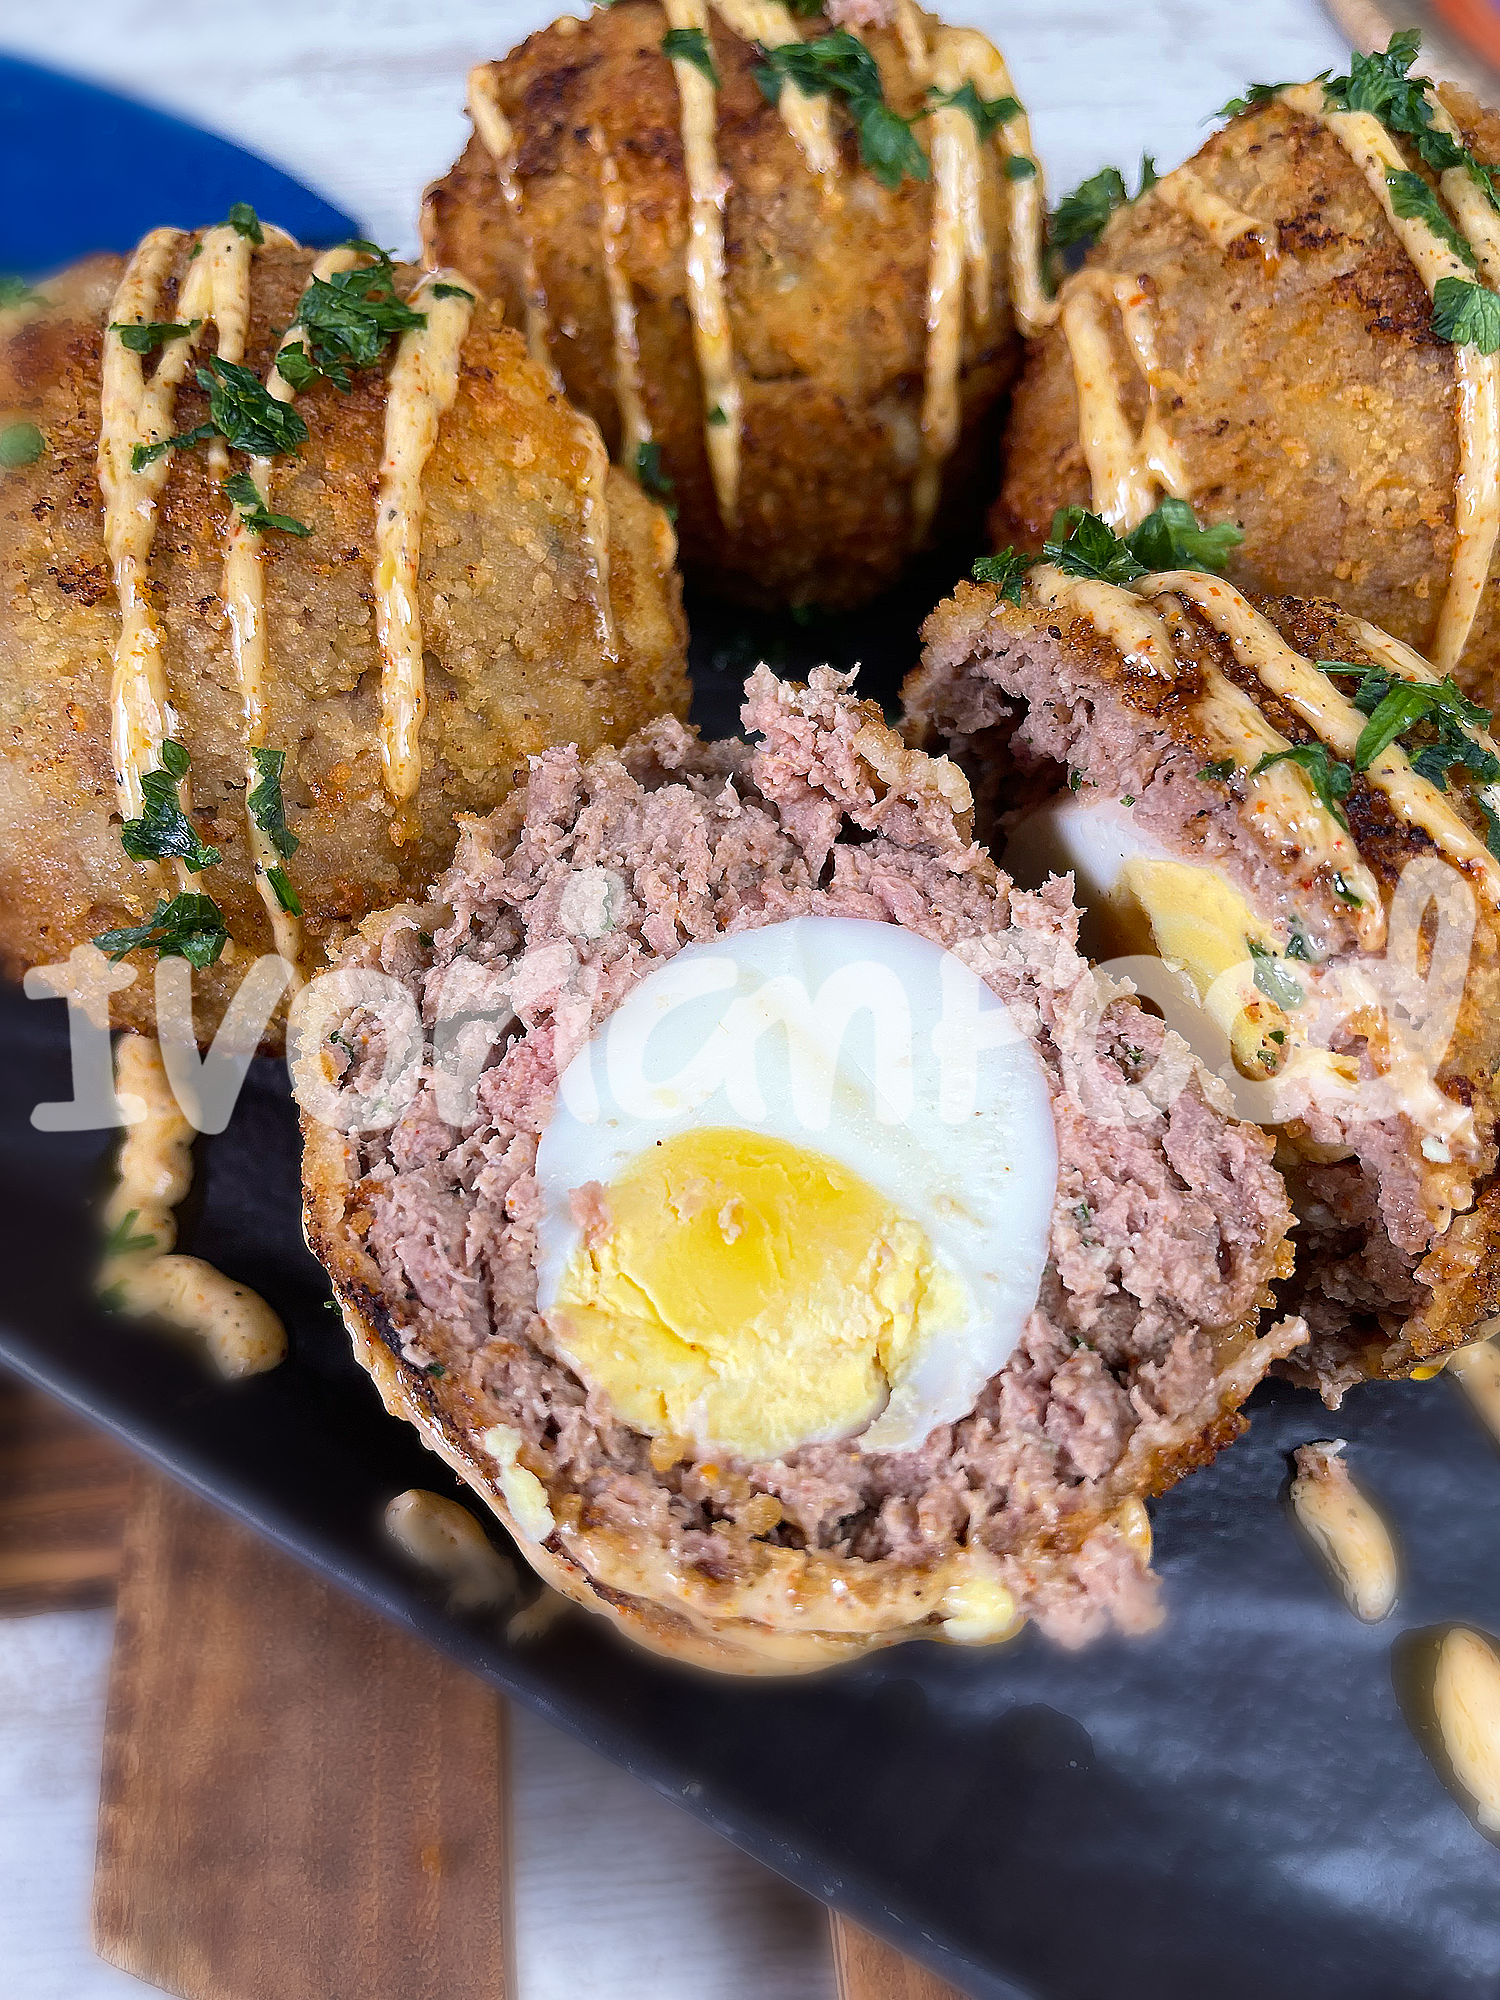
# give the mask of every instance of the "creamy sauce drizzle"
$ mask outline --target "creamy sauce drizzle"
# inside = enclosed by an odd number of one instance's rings
[[[1239,661],[1308,725],[1342,760],[1351,760],[1367,719],[1313,664],[1290,648],[1270,621],[1261,616],[1239,592],[1223,580],[1197,572],[1181,571],[1148,576],[1136,586],[1143,595],[1171,592],[1195,605],[1230,645]],[[1437,788],[1414,771],[1404,751],[1393,743],[1370,763],[1363,776],[1383,793],[1402,820],[1423,832],[1481,886],[1493,906],[1500,907],[1500,868]],[[1350,885],[1364,898],[1366,892],[1351,881]]]
[[[177,389],[195,361],[203,326],[164,345],[148,383],[141,356],[126,348],[118,333],[104,332],[98,477],[105,504],[103,532],[121,614],[111,681],[111,747],[118,807],[123,818],[138,818],[142,808],[141,777],[160,765],[161,744],[178,729],[162,654],[162,635],[146,588],[159,502],[174,453],[165,452],[137,472],[131,466],[133,447],[170,434]],[[207,232],[180,290],[176,309],[183,323],[196,319],[243,332],[244,306],[239,297],[251,245],[227,226]],[[161,229],[150,232],[130,258],[111,306],[110,323],[148,322],[159,317],[163,284],[185,236],[177,230]],[[187,887],[191,878],[178,864],[178,879]]]
[[[635,307],[623,254],[629,216],[615,160],[598,128],[591,129],[588,139],[599,161],[605,279],[611,308],[615,394],[621,425],[619,460],[628,467],[636,465],[638,446],[650,440],[652,434],[644,403]]]
[[[442,269],[423,276],[409,303],[426,314],[426,324],[402,333],[389,377],[384,446],[377,503],[374,574],[377,635],[382,658],[381,733],[387,793],[399,806],[413,799],[421,777],[420,730],[426,707],[422,630],[418,594],[423,509],[422,474],[437,438],[439,423],[456,398],[461,350],[473,310],[473,295],[462,274]],[[457,288],[446,297],[433,296],[433,288],[440,284]]]
[[[679,92],[684,167],[689,191],[689,211],[686,280],[705,419],[704,439],[719,512],[726,529],[737,525],[743,396],[736,373],[727,304],[727,271],[723,235],[723,209],[729,186],[718,165],[716,141],[717,90],[691,61],[677,57],[672,64]],[[708,34],[708,15],[703,0],[663,0],[669,28]]]
[[[1247,236],[1255,236],[1264,259],[1269,263],[1279,258],[1279,232],[1274,224],[1268,225],[1234,206],[1205,185],[1191,168],[1184,165],[1161,179],[1154,189],[1158,199],[1195,225],[1221,251],[1227,250],[1236,242]]]
[[[1085,617],[1105,639],[1114,645],[1128,664],[1142,666],[1157,678],[1169,681],[1176,677],[1177,667],[1170,639],[1160,616],[1126,591],[1102,582],[1071,577],[1051,564],[1039,564],[1030,571],[1029,584],[1049,607]]]
[[[246,825],[256,884],[272,928],[276,950],[292,969],[294,986],[302,984],[303,921],[282,908],[270,878],[271,870],[281,865],[281,857],[249,807],[249,799],[259,780],[252,751],[266,743],[265,680],[267,637],[265,621],[264,536],[247,528],[238,509],[231,507],[223,577],[223,593],[241,696],[246,738]],[[346,244],[322,254],[312,266],[312,278],[323,281],[365,260]],[[247,464],[263,505],[270,505],[272,460],[252,457]],[[273,364],[267,384],[269,394],[279,402],[292,403],[296,392]],[[283,335],[278,352],[303,340],[304,334],[294,322]],[[239,360],[243,348],[228,357]]]
[[[1136,280],[1120,273],[1084,270],[1070,279],[1062,294],[1061,325],[1070,357],[1079,412],[1080,441],[1089,470],[1094,508],[1115,529],[1132,529],[1152,511],[1159,487],[1178,498],[1190,498],[1188,475],[1160,414],[1162,375],[1155,344],[1155,325],[1149,297]],[[1115,309],[1147,390],[1147,413],[1140,432],[1134,432],[1125,414],[1109,319],[1110,308]]]
[[[1454,671],[1474,621],[1500,531],[1500,356],[1483,354],[1467,343],[1453,348],[1456,383],[1459,466],[1456,488],[1455,545],[1448,585],[1431,650],[1433,661],[1444,672]],[[1411,170],[1411,165],[1379,120],[1371,113],[1328,110],[1320,83],[1285,88],[1279,96],[1290,108],[1326,126],[1359,168],[1430,294],[1444,276],[1473,281],[1470,268],[1422,219],[1397,217],[1385,174]],[[1474,235],[1479,208],[1466,197],[1454,203],[1455,219],[1493,285],[1500,270],[1500,241],[1491,225]],[[1456,168],[1443,176],[1444,193],[1465,176]]]
[[[825,96],[806,97],[795,85],[787,83],[780,93],[778,108],[790,134],[798,144],[814,173],[832,176],[837,166],[837,150],[831,131],[829,99]],[[713,0],[714,8],[731,31],[741,39],[770,49],[801,39],[797,24],[787,7],[774,0]]]
[[[468,72],[467,103],[473,126],[492,161],[503,198],[522,247],[522,279],[524,330],[529,355],[545,370],[553,387],[561,392],[563,384],[550,354],[547,298],[539,279],[534,247],[516,174],[516,147],[513,129],[501,108],[493,66],[481,63]]]
[[[145,1118],[126,1128],[115,1187],[106,1206],[105,1225],[113,1231],[135,1212],[128,1233],[154,1238],[150,1246],[106,1259],[102,1286],[119,1288],[124,1303],[133,1314],[154,1314],[203,1339],[222,1374],[232,1377],[261,1372],[278,1364],[287,1350],[284,1326],[265,1301],[198,1258],[175,1253],[175,1209],[191,1186],[193,1129],[176,1102],[156,1040],[127,1033],[116,1050],[116,1084],[122,1098],[132,1093],[144,1103]]]

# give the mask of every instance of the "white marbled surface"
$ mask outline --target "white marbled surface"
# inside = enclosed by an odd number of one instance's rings
[[[252,8],[210,7],[181,0],[69,0],[24,9],[13,3],[0,10],[0,47],[133,93],[225,134],[278,162],[348,210],[381,242],[412,249],[420,190],[464,145],[463,82],[466,69],[554,17],[547,0],[256,0]],[[523,1713],[515,1717],[517,1963],[522,2000],[827,2000],[833,1988],[822,1913],[655,1796]],[[1209,112],[1251,78],[1312,75],[1341,59],[1344,45],[1314,0],[1011,0],[979,0],[950,12],[986,29],[1006,50],[1054,193],[1111,160],[1129,166],[1148,148],[1164,170],[1197,148]],[[0,1992],[9,2000],[125,2000],[148,1989],[91,1956],[87,1920],[111,1617],[104,1611],[0,1621]],[[576,1896],[579,1880],[593,1886],[588,1908]]]

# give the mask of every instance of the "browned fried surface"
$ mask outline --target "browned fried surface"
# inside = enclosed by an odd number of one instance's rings
[[[1233,582],[1271,595],[1330,596],[1424,651],[1433,637],[1453,557],[1457,439],[1453,347],[1432,333],[1429,296],[1372,191],[1338,141],[1314,121],[1273,102],[1234,120],[1193,159],[1193,170],[1211,191],[1279,231],[1281,256],[1268,263],[1250,237],[1221,252],[1189,221],[1152,196],[1117,213],[1088,262],[1137,277],[1155,304],[1167,430],[1180,450],[1200,517],[1238,521],[1246,534],[1228,569]],[[1078,408],[1066,344],[1056,327],[1034,346],[1012,408],[1003,494],[990,522],[995,540],[1038,546],[1058,505],[1090,502],[1089,480],[1078,438]],[[1500,664],[1500,584],[1491,577],[1465,657],[1468,686],[1489,704]],[[1441,93],[1484,160],[1500,160],[1500,121],[1445,85]],[[1137,423],[1144,411],[1138,369],[1121,343],[1117,359]]]
[[[620,636],[618,665],[600,655],[596,589],[582,529],[587,463],[581,419],[552,391],[494,308],[480,307],[465,343],[458,394],[426,468],[420,585],[428,701],[412,835],[398,845],[382,777],[373,581],[374,502],[383,444],[385,368],[358,373],[348,395],[322,382],[298,399],[311,435],[296,459],[279,461],[270,505],[309,524],[311,537],[265,536],[267,744],[287,750],[284,784],[290,826],[302,843],[288,870],[307,911],[311,962],[340,927],[430,879],[452,848],[454,811],[498,804],[533,753],[558,740],[617,741],[653,714],[685,708],[684,627],[668,522],[624,477],[609,476],[610,588]],[[156,900],[155,881],[122,853],[109,748],[109,684],[120,613],[103,541],[103,504],[96,473],[102,333],[113,294],[106,267],[87,313],[33,319],[0,352],[0,407],[35,417],[48,447],[33,468],[4,475],[0,502],[0,961],[13,977],[106,929],[137,922]],[[216,1021],[252,955],[272,948],[271,929],[252,877],[245,821],[245,725],[221,590],[226,506],[201,451],[178,452],[162,498],[149,576],[170,688],[190,755],[194,819],[224,860],[202,877],[242,950],[196,978],[200,1029]],[[311,253],[270,247],[256,256],[247,361],[263,379],[308,274]],[[150,966],[116,1002],[121,1024],[151,1030]],[[191,385],[179,392],[175,423],[184,430],[207,416],[204,392]],[[172,319],[187,242],[160,307]]]
[[[655,0],[629,1],[541,31],[492,69],[517,139],[517,185],[552,326],[551,352],[572,397],[595,417],[613,451],[621,431],[603,250],[599,144],[614,156],[629,217],[622,248],[635,308],[646,413],[677,491],[683,563],[714,587],[750,603],[852,605],[893,580],[911,545],[910,487],[917,463],[924,369],[932,197],[930,184],[908,181],[888,192],[859,163],[856,132],[837,99],[831,115],[842,153],[836,184],[816,176],[754,79],[758,56],[710,11],[709,33],[719,77],[717,149],[729,185],[724,212],[729,312],[745,407],[739,532],[721,526],[710,477],[685,271],[689,208],[676,82],[659,46],[667,23]],[[992,256],[989,323],[979,329],[967,314],[962,376],[963,438],[949,470],[947,524],[984,503],[993,465],[991,429],[1019,356],[1007,295],[1005,186],[994,147],[986,147],[981,201]],[[424,239],[429,260],[455,263],[504,301],[513,324],[522,318],[522,239],[501,197],[492,160],[477,138],[427,198]],[[891,30],[865,37],[880,66],[888,103],[907,116],[924,102]]]

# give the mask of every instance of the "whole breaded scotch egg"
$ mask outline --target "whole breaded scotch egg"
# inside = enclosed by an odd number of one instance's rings
[[[497,805],[533,753],[555,740],[618,741],[652,715],[686,708],[685,634],[670,522],[608,459],[593,422],[568,406],[477,286],[454,270],[422,274],[358,240],[315,255],[240,203],[228,221],[203,231],[154,229],[127,258],[101,257],[40,284],[0,311],[0,969],[54,964],[93,938],[136,977],[113,1004],[116,1024],[153,1030],[152,970],[192,966],[199,1035],[212,1036],[257,957],[277,952],[298,981],[318,970],[330,939],[374,908],[421,890],[451,851],[453,811]],[[280,1007],[263,1040],[280,1047]]]
[[[1495,705],[1500,638],[1500,127],[1495,114],[1458,89],[1422,77],[1417,32],[1401,31],[1378,53],[1352,55],[1345,73],[1296,84],[1257,84],[1222,109],[1228,121],[1187,164],[1155,177],[1129,202],[1121,174],[1108,168],[1062,202],[1052,220],[1054,243],[1089,246],[1080,268],[1066,276],[1013,399],[1001,498],[992,520],[995,543],[1039,549],[1057,507],[1089,506],[1123,534],[1168,495],[1246,531],[1226,573],[1238,587],[1271,595],[1329,596],[1416,648],[1484,704]]]
[[[1242,1429],[1237,1408],[1270,1364],[1305,1338],[1298,1320],[1257,1331],[1271,1282],[1288,1268],[1288,1205],[1264,1135],[1226,1115],[1226,1098],[1177,1037],[1080,958],[1067,888],[1017,895],[971,836],[970,791],[953,764],[909,751],[841,674],[819,669],[804,688],[758,670],[747,687],[746,740],[707,744],[665,719],[615,753],[545,752],[524,789],[488,819],[470,820],[433,900],[371,918],[293,1021],[305,1139],[307,1238],[329,1270],[358,1354],[387,1400],[494,1508],[544,1578],[654,1649],[734,1673],[805,1670],[913,1636],[985,1643],[1030,1617],[1065,1644],[1155,1622],[1143,1502]]]
[[[903,691],[914,737],[949,747],[989,798],[1006,867],[1029,886],[1072,875],[1092,955],[1125,958],[1234,1093],[1238,1110],[1270,1128],[1297,1212],[1297,1270],[1279,1296],[1310,1323],[1311,1342],[1284,1365],[1335,1403],[1356,1380],[1417,1372],[1470,1338],[1500,1305],[1494,1075],[1500,1056],[1500,760],[1486,714],[1400,641],[1327,602],[1254,599],[1202,567],[1149,571],[1145,558],[1169,542],[1224,557],[1227,539],[1186,526],[1171,508],[1122,541],[1095,516],[1062,517],[1042,561],[993,556],[926,622],[924,660]],[[1150,957],[1165,959],[1189,982],[1152,980]]]
[[[711,589],[765,607],[854,605],[889,585],[931,536],[971,529],[993,490],[1001,403],[1045,303],[1039,266],[1045,201],[1026,119],[1001,56],[976,30],[947,26],[909,0],[831,0],[825,9],[763,0],[620,0],[550,26],[469,78],[473,135],[461,159],[426,195],[423,250],[429,262],[458,264],[496,298],[578,405],[595,417],[619,466],[677,504],[684,570]]]

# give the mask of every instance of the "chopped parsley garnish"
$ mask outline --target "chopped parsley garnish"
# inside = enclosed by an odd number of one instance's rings
[[[267,876],[281,909],[292,916],[302,917],[303,908],[284,867],[277,865],[267,871]]]
[[[1058,510],[1053,520],[1050,538],[1044,544],[1043,557],[1071,576],[1124,585],[1147,573],[1146,566],[1134,555],[1127,540],[1121,540],[1100,516],[1076,506]]]
[[[144,923],[101,933],[92,940],[112,962],[117,962],[136,949],[154,948],[160,957],[182,957],[199,970],[218,961],[229,936],[222,911],[209,895],[183,891],[171,899],[161,898],[151,916]]]
[[[465,288],[449,283],[440,283],[433,284],[430,289],[432,298],[439,299],[459,298],[475,303],[475,295]]]
[[[264,244],[264,232],[256,211],[253,206],[245,202],[237,202],[230,207],[227,219],[230,226],[242,237],[257,245]]]
[[[1471,269],[1478,269],[1474,253],[1456,226],[1444,211],[1433,188],[1421,175],[1413,171],[1388,171],[1385,176],[1395,215],[1399,218],[1417,220],[1424,224]]]
[[[1353,773],[1348,765],[1334,758],[1328,746],[1321,742],[1311,742],[1264,754],[1253,768],[1251,775],[1256,776],[1280,763],[1291,762],[1303,770],[1316,797],[1341,825],[1347,825],[1341,802],[1346,798],[1351,788]]]
[[[140,778],[143,807],[141,817],[125,821],[121,828],[121,844],[128,857],[139,862],[179,859],[190,872],[198,873],[219,863],[221,850],[204,842],[180,805],[178,786],[188,773],[191,758],[183,744],[167,738],[161,745],[161,766]]]
[[[1489,355],[1500,349],[1500,296],[1479,283],[1447,275],[1436,282],[1433,298],[1433,331],[1455,345],[1474,345],[1482,354]]]
[[[287,826],[282,786],[282,775],[286,752],[280,749],[258,746],[250,752],[258,781],[248,795],[247,804],[253,819],[283,860],[290,859],[301,843]]]
[[[754,73],[764,96],[775,105],[785,84],[791,83],[805,95],[837,95],[843,98],[858,131],[862,162],[882,185],[894,191],[905,177],[926,181],[930,176],[929,162],[913,135],[912,122],[899,116],[885,103],[878,65],[868,49],[844,28],[826,35],[760,50],[765,62]]]
[[[105,1238],[104,1254],[107,1259],[119,1257],[154,1248],[157,1240],[153,1233],[133,1233],[141,1211],[134,1207],[123,1216]]]
[[[263,458],[295,451],[308,437],[306,423],[289,404],[278,402],[251,369],[216,356],[195,371],[198,383],[209,393],[209,421],[183,433],[149,444],[137,444],[132,451],[132,468],[138,471],[167,450],[192,446],[220,435],[230,447]]]
[[[33,422],[21,420],[0,427],[0,467],[9,470],[21,469],[34,463],[46,448],[42,431]]]
[[[232,476],[223,483],[223,490],[227,498],[235,505],[246,528],[257,533],[276,530],[302,537],[310,535],[312,531],[307,525],[291,517],[267,510],[252,475],[246,470]]]
[[[1359,685],[1351,700],[1368,719],[1355,748],[1355,768],[1364,771],[1386,748],[1415,729],[1431,730],[1431,738],[1415,745],[1404,742],[1413,770],[1446,792],[1450,772],[1456,767],[1478,784],[1500,782],[1500,761],[1469,732],[1491,727],[1490,712],[1464,695],[1450,675],[1435,683],[1407,681],[1378,668],[1325,660],[1317,664],[1328,674],[1357,677]]]
[[[1358,908],[1363,907],[1363,900],[1349,885],[1342,871],[1334,870],[1332,876],[1332,887],[1339,900],[1351,907]]]
[[[433,1362],[425,1366],[424,1372],[429,1376],[436,1379],[442,1379],[447,1373],[445,1365],[439,1362]]]
[[[1096,240],[1116,208],[1125,204],[1128,199],[1124,178],[1116,167],[1106,166],[1063,198],[1049,220],[1048,235],[1053,247],[1089,246]]]
[[[979,558],[974,562],[971,573],[973,581],[995,587],[1002,598],[1013,603],[1020,603],[1026,577],[1034,564],[1034,559],[1020,554],[1011,546],[999,552]]]
[[[287,381],[299,392],[321,376],[345,392],[351,388],[350,371],[374,366],[382,357],[392,336],[426,325],[426,315],[408,305],[396,294],[394,268],[389,254],[363,239],[356,239],[348,246],[374,260],[369,264],[310,281],[301,298],[293,325],[303,328],[307,342],[284,349],[276,364]]]
[[[720,405],[716,405],[708,412],[707,423],[717,427],[727,425],[729,420],[727,414]]]
[[[1237,768],[1233,758],[1226,758],[1203,765],[1196,774],[1200,780],[1222,782],[1230,780]]]
[[[1500,817],[1481,796],[1477,801],[1486,823],[1486,846],[1493,858],[1500,862]]]
[[[714,89],[720,88],[720,80],[714,64],[711,48],[706,31],[694,28],[672,28],[667,31],[660,44],[663,55],[673,61],[684,61],[696,68]]]
[[[171,341],[189,337],[203,324],[198,318],[184,324],[163,322],[131,323],[111,323],[109,330],[119,335],[122,345],[129,350],[144,356]]]
[[[1244,540],[1242,531],[1230,521],[1202,527],[1188,501],[1168,496],[1126,538],[1132,554],[1150,570],[1188,568],[1221,573],[1233,552]]]
[[[1227,118],[1236,116],[1272,100],[1283,90],[1291,86],[1284,83],[1253,83],[1247,86],[1244,95],[1229,99],[1214,115]]]
[[[928,96],[934,108],[950,108],[965,111],[973,121],[981,141],[988,141],[1000,127],[1021,114],[1023,107],[1013,95],[1003,95],[994,99],[981,99],[973,80],[968,80],[956,91],[945,93],[936,86],[929,86]],[[1034,163],[1028,162],[1034,172]]]
[[[1053,519],[1051,537],[1044,546],[1044,557],[1068,574],[1124,586],[1151,571],[1181,567],[1219,572],[1244,536],[1232,523],[1202,527],[1188,502],[1168,497],[1122,539],[1100,517],[1078,506],[1059,510]]]
[[[1150,155],[1142,154],[1140,180],[1134,197],[1129,195],[1122,172],[1114,166],[1106,166],[1061,200],[1048,222],[1048,241],[1056,249],[1091,246],[1102,232],[1115,209],[1140,198],[1159,181],[1154,161]]]
[[[1006,179],[1013,181],[1027,180],[1035,177],[1038,171],[1036,163],[1030,156],[1017,154],[1010,156],[1005,161],[1002,170]]]
[[[676,520],[675,483],[662,467],[660,443],[653,441],[643,441],[636,446],[634,470],[637,483],[645,493],[657,500],[672,519]]]
[[[1069,790],[1075,794],[1081,789],[1083,778],[1081,771],[1074,769],[1070,769],[1068,777]]]
[[[1427,96],[1431,79],[1408,75],[1420,48],[1420,33],[1412,28],[1394,33],[1384,51],[1352,55],[1349,74],[1325,81],[1325,101],[1330,109],[1372,113],[1392,134],[1411,139],[1424,163],[1437,172],[1467,164],[1467,149],[1448,135],[1435,129]]]
[[[1279,957],[1257,940],[1247,936],[1246,943],[1253,965],[1253,983],[1263,995],[1285,1010],[1289,1011],[1301,1007],[1306,997],[1301,984],[1285,970]]]
[[[9,274],[0,276],[0,310],[11,310],[30,304],[45,306],[50,302],[40,293],[19,276]]]

